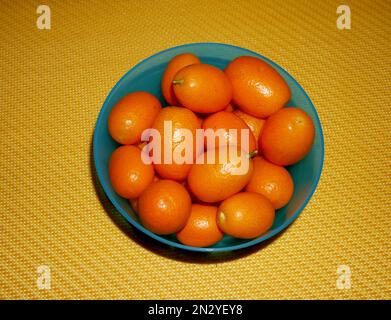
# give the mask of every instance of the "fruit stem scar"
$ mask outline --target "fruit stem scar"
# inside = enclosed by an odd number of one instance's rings
[[[258,151],[256,150],[252,151],[251,153],[247,154],[247,157],[250,159],[254,157],[258,154]]]
[[[184,83],[184,80],[182,79],[178,79],[180,80],[174,80],[173,79],[172,84],[180,84],[180,85]]]

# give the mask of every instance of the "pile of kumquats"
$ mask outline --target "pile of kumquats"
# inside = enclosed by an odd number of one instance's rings
[[[211,246],[221,240],[224,234],[243,239],[255,238],[266,232],[273,224],[276,210],[286,205],[291,199],[294,189],[292,177],[285,167],[302,160],[312,147],[315,133],[313,122],[305,112],[296,107],[285,107],[291,96],[288,85],[275,69],[264,61],[256,57],[242,56],[231,61],[224,71],[202,62],[192,53],[184,53],[173,58],[167,65],[161,81],[161,89],[168,106],[163,108],[156,96],[146,92],[132,92],[121,99],[113,108],[108,118],[108,129],[113,139],[122,145],[112,153],[109,165],[109,177],[114,190],[129,201],[144,227],[159,235],[176,234],[177,239],[184,244],[197,247]]]

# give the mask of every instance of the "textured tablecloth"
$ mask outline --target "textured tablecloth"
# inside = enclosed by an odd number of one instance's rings
[[[1,68],[0,119],[0,299],[115,298],[138,299],[160,298],[179,299],[210,299],[329,298],[334,299],[391,298],[391,216],[390,154],[391,98],[390,61],[391,1],[203,1],[44,1],[51,9],[51,30],[39,30],[36,25],[38,1],[22,1],[0,0],[0,63]],[[95,122],[104,99],[119,78],[140,60],[166,48],[192,42],[219,42],[237,45],[256,51],[278,63],[297,79],[312,99],[322,122],[325,138],[325,163],[319,186],[311,201],[293,225],[273,240],[249,250],[221,256],[194,255],[159,245],[137,232],[120,217],[103,193],[97,181],[93,166],[91,143]],[[350,5],[352,19],[351,30],[338,30],[336,8],[341,4]],[[37,286],[37,267],[49,266],[51,273],[51,290],[40,290]],[[351,289],[338,289],[336,285],[339,265],[348,265],[351,271]]]

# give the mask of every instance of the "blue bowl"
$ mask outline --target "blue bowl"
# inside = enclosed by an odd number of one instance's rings
[[[298,216],[307,204],[315,190],[321,175],[324,155],[324,143],[321,125],[315,109],[307,94],[294,78],[274,62],[252,51],[231,45],[215,43],[194,43],[171,48],[158,53],[140,62],[123,76],[113,88],[104,102],[95,127],[93,142],[93,153],[97,174],[104,191],[115,207],[128,222],[141,231],[152,238],[173,247],[192,251],[205,252],[221,252],[237,250],[255,245],[272,237],[290,225]],[[110,156],[118,146],[108,133],[107,121],[111,110],[122,97],[131,92],[138,91],[147,91],[159,98],[163,105],[165,104],[160,88],[160,82],[167,63],[175,56],[186,52],[191,52],[200,58],[202,62],[224,69],[228,63],[236,57],[245,55],[257,57],[267,62],[277,70],[289,85],[292,96],[287,105],[302,108],[312,119],[315,126],[315,139],[313,147],[305,159],[288,168],[294,180],[295,191],[291,201],[283,208],[277,211],[275,222],[269,231],[256,239],[242,240],[226,236],[218,243],[208,248],[200,248],[184,245],[178,242],[175,235],[165,236],[159,236],[144,228],[127,200],[117,195],[113,189],[109,180],[108,167]]]

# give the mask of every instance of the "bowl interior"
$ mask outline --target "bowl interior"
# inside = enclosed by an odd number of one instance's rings
[[[283,69],[263,56],[245,49],[229,45],[213,43],[197,43],[172,48],[156,54],[141,62],[124,75],[111,91],[104,103],[97,121],[94,135],[93,148],[95,164],[100,182],[109,198],[120,213],[135,227],[157,240],[176,247],[196,251],[228,251],[247,247],[265,240],[279,232],[287,226],[295,219],[305,206],[315,190],[322,168],[324,151],[322,129],[316,111],[307,95],[298,83]],[[209,248],[194,248],[180,244],[174,235],[168,236],[158,236],[145,229],[140,223],[137,215],[132,209],[128,201],[117,195],[110,184],[108,173],[108,165],[111,154],[119,145],[110,137],[107,126],[107,120],[110,112],[117,102],[128,93],[136,91],[147,91],[159,98],[163,105],[166,105],[160,90],[160,82],[167,63],[175,56],[185,52],[191,52],[198,56],[202,62],[210,64],[222,69],[233,59],[239,56],[245,55],[258,57],[270,63],[281,75],[289,85],[292,95],[288,105],[302,108],[312,119],[315,126],[315,142],[309,154],[300,162],[288,168],[293,178],[295,189],[294,194],[288,205],[276,212],[276,218],[272,227],[267,233],[256,239],[248,240],[241,240],[226,236],[220,242]]]

